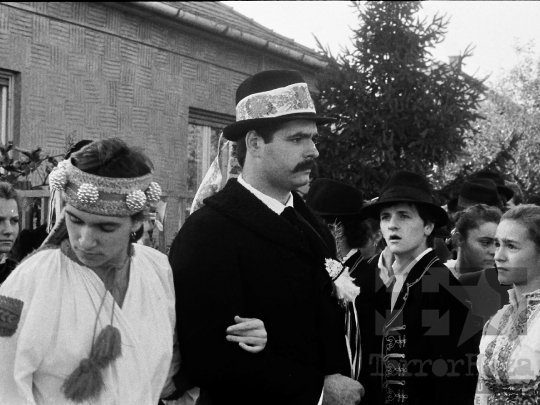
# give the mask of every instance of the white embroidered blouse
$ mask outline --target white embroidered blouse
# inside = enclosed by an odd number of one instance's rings
[[[480,353],[477,364],[479,372],[479,381],[475,400],[475,404],[506,405],[528,403],[539,403],[540,397],[540,290],[525,294],[523,298],[527,300],[527,305],[524,310],[518,311],[518,304],[515,290],[509,290],[510,303],[497,312],[485,325],[480,347]]]

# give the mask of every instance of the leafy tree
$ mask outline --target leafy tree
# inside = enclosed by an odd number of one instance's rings
[[[430,55],[430,49],[443,40],[449,20],[437,15],[430,21],[420,19],[415,15],[421,6],[420,2],[399,1],[395,2],[373,1],[365,4],[353,2],[359,17],[360,27],[354,31],[354,50],[342,50],[341,56],[335,57],[319,43],[328,64],[318,77],[319,92],[316,98],[318,112],[337,118],[337,122],[321,129],[319,168],[319,175],[343,181],[361,188],[367,196],[376,196],[384,182],[393,171],[406,169],[432,176],[443,170],[447,163],[454,160],[466,145],[464,134],[467,129],[474,133],[473,122],[481,117],[476,111],[484,88],[482,82],[460,72],[459,66],[451,66],[437,61]],[[461,59],[471,56],[471,48],[467,48]]]
[[[535,59],[532,51],[534,43],[515,46],[518,57],[518,64],[503,75],[487,93],[486,100],[480,104],[479,112],[485,119],[477,123],[475,133],[466,132],[466,151],[459,156],[454,163],[450,164],[440,179],[443,190],[447,193],[457,181],[450,180],[465,178],[472,173],[485,167],[503,174],[507,181],[518,184],[526,196],[534,193],[540,195],[540,143],[537,138],[540,131],[540,58]]]

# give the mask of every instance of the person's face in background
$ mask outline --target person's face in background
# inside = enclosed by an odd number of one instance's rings
[[[18,206],[16,200],[11,199],[7,200],[3,198],[0,198],[0,254],[5,254],[10,252],[19,233],[19,221]]]
[[[494,267],[495,244],[494,240],[498,224],[494,222],[483,222],[478,227],[469,230],[466,238],[458,234],[458,253],[465,267],[460,269],[461,273],[465,273]]]

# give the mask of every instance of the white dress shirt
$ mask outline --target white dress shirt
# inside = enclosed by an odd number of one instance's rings
[[[428,248],[421,253],[406,266],[402,269],[398,269],[394,260],[393,263],[386,263],[384,259],[385,253],[389,252],[387,246],[379,258],[378,267],[380,270],[379,274],[381,279],[388,288],[393,283],[391,303],[391,310],[393,311],[395,303],[407,277],[412,268],[420,261],[423,256],[432,250],[432,248]]]
[[[281,202],[267,195],[256,189],[244,180],[241,174],[237,179],[239,184],[240,184],[253,194],[273,211],[279,215],[284,211],[286,207],[293,207],[293,200],[292,195],[290,192],[286,205],[282,204]]]

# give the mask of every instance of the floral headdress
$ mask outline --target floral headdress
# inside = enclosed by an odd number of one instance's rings
[[[64,191],[64,195],[67,203],[82,211],[94,214],[109,216],[130,216],[144,210],[148,204],[158,202],[161,196],[161,189],[158,183],[152,181],[152,173],[134,178],[113,178],[94,175],[82,171],[72,164],[71,158],[60,163],[50,176],[49,182],[52,189]]]

